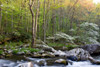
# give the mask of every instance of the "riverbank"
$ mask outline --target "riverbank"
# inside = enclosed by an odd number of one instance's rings
[[[100,64],[100,61],[95,60],[91,55],[91,54],[96,53],[98,52],[99,55],[99,50],[98,48],[100,47],[100,45],[95,44],[82,46],[78,46],[74,45],[74,47],[70,45],[62,46],[61,45],[57,47],[53,45],[51,48],[51,45],[48,45],[44,43],[45,44],[41,43],[43,44],[36,44],[35,48],[31,48],[30,45],[31,44],[26,44],[22,43],[24,44],[16,46],[14,44],[6,45],[4,47],[4,44],[2,48],[1,46],[0,54],[0,58],[2,59],[6,59],[11,60],[9,59],[16,60],[21,60],[28,61],[28,62],[32,61],[32,63],[38,64],[34,62],[33,63],[32,58],[37,59],[50,59],[45,61],[44,63],[44,60],[38,63],[39,66],[44,65],[45,62],[47,63],[45,65],[53,65],[55,64],[60,65],[64,65],[66,66],[70,64],[71,66],[73,63],[73,61],[78,62],[84,61],[88,61],[92,63],[90,64]],[[92,49],[93,49],[92,52],[93,53],[89,53],[90,50]],[[84,47],[89,48],[88,50],[84,49]],[[96,47],[97,45],[98,47]]]

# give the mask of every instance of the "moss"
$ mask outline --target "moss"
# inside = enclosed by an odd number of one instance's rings
[[[68,50],[78,47],[80,45],[69,45],[71,44],[65,46],[69,49]]]
[[[28,49],[32,54],[32,52],[36,52],[41,51],[39,49],[29,48]]]
[[[48,43],[48,46],[65,46],[65,44],[53,43]]]
[[[19,51],[20,50],[13,50],[13,54],[17,54]]]

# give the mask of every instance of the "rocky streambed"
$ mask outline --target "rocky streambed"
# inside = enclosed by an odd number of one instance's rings
[[[94,47],[93,46],[98,46],[95,44],[96,45],[89,45],[85,46],[85,49],[86,48],[89,48],[89,51],[90,50],[94,48],[96,49],[94,50],[98,49],[98,51],[94,51],[92,50],[92,53],[88,53],[90,52],[86,49],[85,50],[84,47],[84,46],[72,49],[72,50],[67,51],[66,49],[66,51],[56,50],[53,48],[46,45],[39,45],[35,47],[42,50],[37,52],[31,53],[29,53],[28,55],[20,54],[22,53],[15,55],[13,55],[9,57],[4,59],[0,59],[0,67],[6,67],[4,66],[9,67],[21,67],[19,66],[24,67],[49,67],[47,66],[52,67],[100,67],[100,60],[97,59],[100,59],[100,57],[99,56],[93,57],[90,55],[96,52],[97,53],[99,53],[99,50],[98,48],[100,46],[99,44],[98,47]],[[90,47],[91,46],[93,47],[91,48],[88,47]]]
[[[0,67],[100,67],[100,65],[97,65],[93,64],[89,61],[72,61],[71,60],[72,64],[68,63],[68,65],[62,64],[53,63],[53,61],[54,61],[59,58],[54,58],[56,59],[52,58],[33,58],[27,57],[31,60],[30,61],[21,59],[20,60],[8,59],[0,59]],[[99,55],[98,57],[100,58]],[[99,58],[98,60],[100,60]]]

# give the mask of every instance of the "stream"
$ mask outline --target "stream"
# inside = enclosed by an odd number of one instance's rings
[[[72,61],[73,63],[72,65],[71,64],[68,64],[68,65],[63,65],[63,64],[52,64],[52,61],[53,61],[58,58],[56,58],[54,59],[54,58],[30,58],[30,57],[28,57],[29,60],[23,60],[23,59],[21,59],[20,60],[19,59],[17,60],[13,58],[13,59],[0,59],[0,67],[30,67],[29,63],[30,64],[31,61],[33,65],[33,67],[100,67],[100,65],[94,65],[88,61],[80,61],[80,62]],[[94,56],[95,59],[100,60],[100,56]],[[21,65],[24,65],[24,66],[21,66]],[[15,57],[15,58],[17,58]],[[29,60],[30,60],[30,61]]]

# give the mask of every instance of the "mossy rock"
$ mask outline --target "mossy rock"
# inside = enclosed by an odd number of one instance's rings
[[[55,61],[55,63],[62,64],[68,65],[68,62],[66,60],[62,59],[59,59]]]
[[[52,58],[56,56],[54,55],[49,53],[46,53],[42,54],[42,57],[48,58]]]
[[[42,55],[37,53],[33,55],[32,56],[32,57],[39,58],[43,57],[42,56]]]

